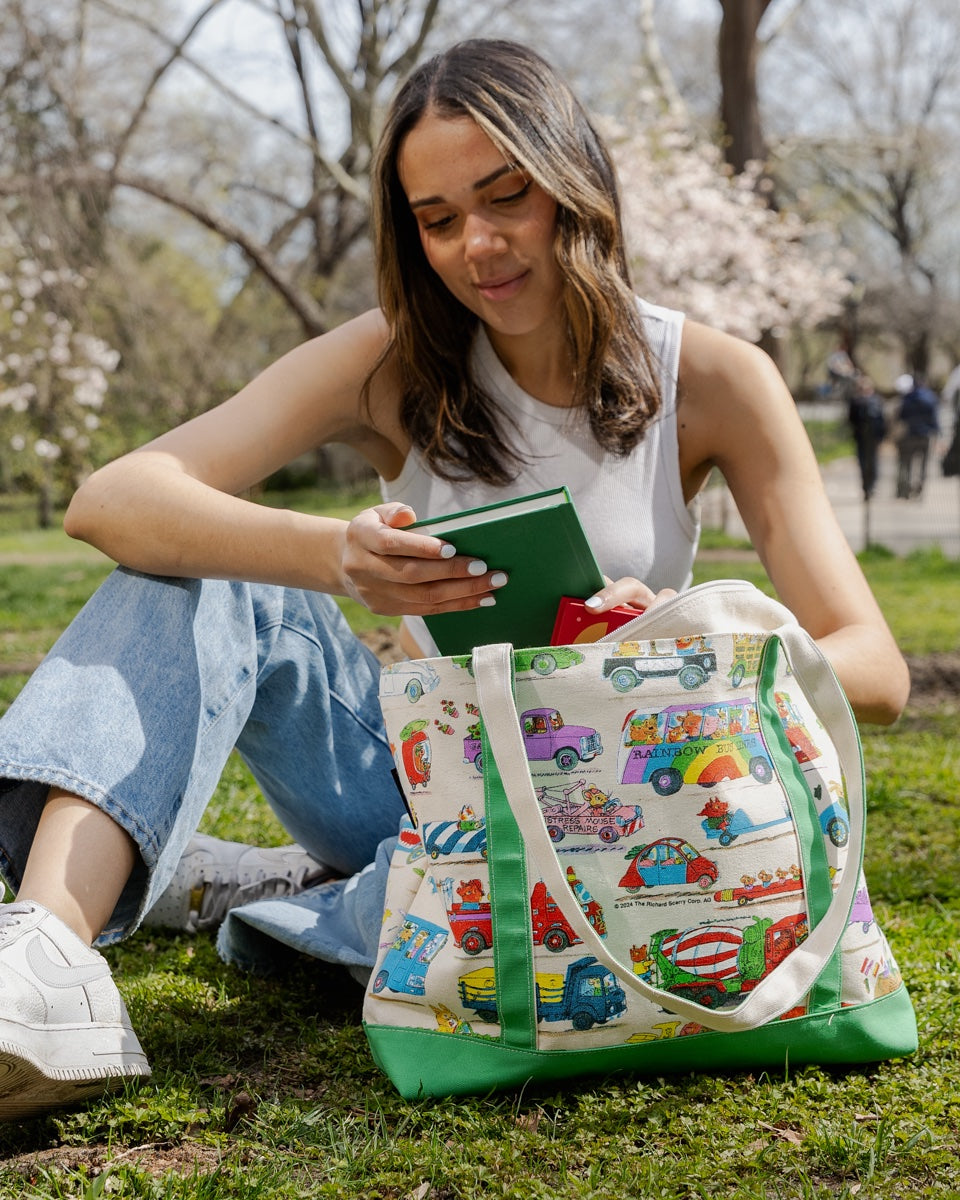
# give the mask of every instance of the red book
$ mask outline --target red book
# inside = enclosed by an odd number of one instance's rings
[[[638,607],[619,606],[602,613],[596,613],[587,608],[584,601],[564,596],[560,602],[550,644],[559,645],[594,642],[619,627],[641,615],[644,610]]]

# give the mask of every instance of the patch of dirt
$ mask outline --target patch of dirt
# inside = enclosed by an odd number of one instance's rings
[[[397,634],[399,630],[390,626],[381,626],[371,630],[367,631],[358,635],[360,641],[367,645],[377,656],[381,663],[385,665],[403,660],[406,656],[400,647]]]
[[[18,1172],[26,1181],[30,1181],[40,1169],[62,1172],[74,1171],[83,1166],[92,1177],[113,1166],[130,1165],[158,1177],[170,1172],[180,1175],[190,1175],[196,1168],[199,1174],[212,1173],[220,1162],[222,1155],[221,1151],[210,1146],[191,1144],[154,1143],[135,1146],[119,1151],[106,1145],[85,1147],[63,1146],[28,1153],[7,1161],[4,1165]]]
[[[957,703],[960,698],[960,650],[923,656],[906,656],[911,678],[910,707],[933,708]]]

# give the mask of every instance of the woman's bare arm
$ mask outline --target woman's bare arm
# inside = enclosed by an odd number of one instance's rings
[[[712,466],[718,467],[727,482],[756,549],[779,596],[828,656],[858,717],[885,725],[899,717],[909,693],[909,676],[902,655],[834,515],[822,484],[819,468],[793,400],[778,370],[766,354],[748,343],[688,321],[685,327],[681,355],[679,425],[681,470],[688,498],[698,490]]]
[[[397,391],[388,366],[378,374],[371,390],[370,416],[360,397],[366,376],[382,350],[388,332],[380,313],[369,313],[299,347],[277,361],[231,399],[97,471],[78,490],[66,514],[65,527],[69,535],[89,542],[123,565],[158,575],[225,578],[269,582],[353,597],[380,613],[419,613],[474,606],[489,591],[490,575],[470,575],[468,559],[443,557],[439,540],[401,530],[414,516],[403,504],[378,505],[349,522],[259,505],[239,495],[303,453],[334,440],[355,446],[385,476],[398,472],[408,448],[397,418]]]

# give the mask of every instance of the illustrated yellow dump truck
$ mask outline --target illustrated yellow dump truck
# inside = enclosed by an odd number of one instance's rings
[[[609,969],[603,966],[593,956],[586,956],[571,963],[564,972],[538,972],[535,977],[535,986],[538,1021],[554,1021],[569,1020],[577,1030],[587,1030],[596,1024],[603,1024],[623,1013],[626,1008],[625,992]],[[474,1010],[479,1018],[486,1021],[497,1021],[496,981],[493,967],[480,967],[459,979],[459,993],[463,1005]]]

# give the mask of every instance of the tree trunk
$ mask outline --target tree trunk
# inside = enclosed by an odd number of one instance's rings
[[[725,135],[724,151],[726,160],[738,174],[742,172],[747,162],[766,159],[766,149],[761,125],[757,92],[757,66],[759,55],[758,26],[772,0],[719,0],[723,11],[718,44],[718,54],[721,89],[721,119]]]

